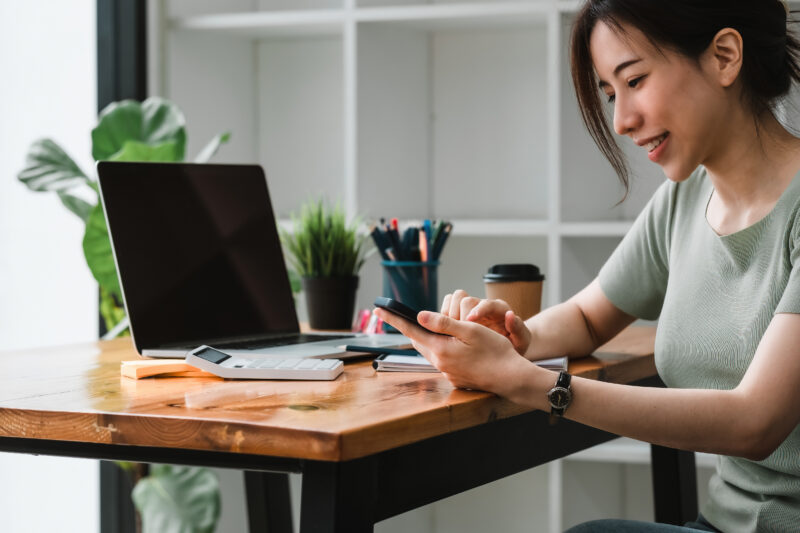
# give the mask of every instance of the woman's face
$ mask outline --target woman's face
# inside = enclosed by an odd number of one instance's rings
[[[627,135],[642,149],[647,151],[650,160],[660,165],[669,179],[675,181],[685,180],[698,165],[706,163],[717,154],[725,133],[726,100],[724,90],[715,80],[712,71],[704,65],[709,61],[701,57],[699,64],[669,50],[657,50],[639,30],[623,24],[625,32],[619,33],[601,21],[593,30],[590,41],[590,48],[594,65],[600,81],[600,88],[614,105],[614,130],[621,135]]]

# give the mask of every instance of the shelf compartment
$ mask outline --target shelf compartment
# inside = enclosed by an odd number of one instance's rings
[[[155,93],[167,97],[176,103],[186,116],[188,137],[186,160],[192,160],[214,135],[227,131],[231,132],[231,140],[219,149],[213,161],[239,163],[257,161],[257,118],[252,111],[255,107],[257,91],[256,87],[257,77],[253,69],[256,59],[253,44],[240,39],[222,35],[211,36],[192,33],[168,33],[165,39],[164,59],[159,59],[160,65],[158,69],[163,75],[160,92]]]
[[[566,300],[588,285],[597,275],[600,269],[614,250],[621,240],[621,237],[586,236],[588,237],[563,237],[561,243],[561,300]]]
[[[343,207],[345,186],[343,146],[344,116],[342,39],[337,37],[307,39],[266,39],[256,43],[257,101],[254,108],[260,127],[258,133],[258,159],[265,168],[277,217],[286,217],[309,198],[323,197],[334,203],[340,202]]]
[[[547,219],[547,166],[548,158],[546,85],[540,81],[547,76],[546,25],[537,23],[514,29],[479,28],[423,30],[400,23],[366,22],[358,24],[358,90],[359,103],[357,133],[359,210],[371,216],[386,215],[378,210],[389,204],[398,217],[411,218],[482,219]]]
[[[482,278],[491,265],[501,263],[532,263],[537,265],[546,273],[548,263],[547,242],[546,237],[525,237],[465,236],[454,233],[447,242],[441,257],[441,264],[438,271],[438,299],[440,303],[444,295],[458,289],[462,289],[477,297],[485,298],[485,290]],[[357,298],[358,308],[372,308],[372,300],[382,292],[382,269],[379,256],[375,254],[367,260],[361,271],[359,288]]]

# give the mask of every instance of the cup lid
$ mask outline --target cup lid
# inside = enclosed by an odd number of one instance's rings
[[[484,282],[500,282],[523,281],[543,281],[545,277],[537,266],[532,264],[500,264],[490,267],[488,273],[483,276]]]

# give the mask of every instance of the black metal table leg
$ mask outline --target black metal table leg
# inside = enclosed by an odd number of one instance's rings
[[[244,476],[250,533],[293,533],[290,501],[288,474],[256,471],[245,471]]]
[[[375,521],[374,511],[377,492],[377,473],[376,462],[373,457],[338,463],[314,461],[307,463],[303,473],[300,533],[372,533]]]
[[[693,452],[682,451],[651,444],[652,472],[655,514],[655,521],[661,523],[680,525],[697,518],[698,513],[698,506],[695,457]]]

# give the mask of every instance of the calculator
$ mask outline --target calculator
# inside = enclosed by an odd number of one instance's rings
[[[274,357],[254,359],[230,355],[211,347],[203,345],[187,353],[185,360],[187,364],[224,378],[239,379],[284,380],[334,380],[343,372],[344,365],[341,359],[279,358]]]

